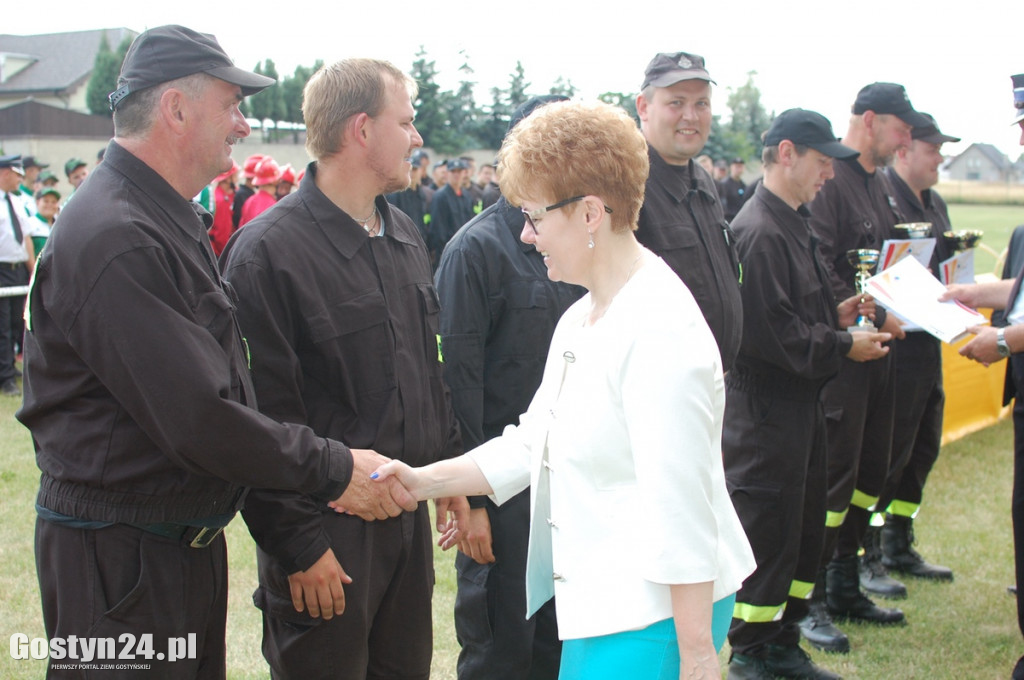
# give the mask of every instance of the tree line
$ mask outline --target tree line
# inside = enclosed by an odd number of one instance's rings
[[[520,105],[538,94],[558,94],[573,98],[577,91],[570,79],[559,77],[546,91],[536,90],[528,80],[521,62],[517,61],[505,87],[490,87],[488,102],[477,102],[476,83],[469,58],[461,50],[462,64],[458,69],[459,82],[455,89],[442,89],[437,80],[439,70],[421,45],[408,72],[418,85],[418,95],[415,103],[417,128],[426,146],[442,156],[455,155],[468,149],[499,149],[512,114]],[[754,81],[755,71],[750,71],[744,84],[738,87],[727,87],[728,122],[723,123],[721,113],[713,117],[711,134],[704,152],[716,159],[742,158],[748,161],[760,157],[762,147],[761,136],[774,117],[761,104],[761,94]],[[277,83],[244,100],[241,111],[248,117],[268,122],[261,131],[265,141],[298,141],[302,121],[302,92],[308,80],[324,63],[319,59],[311,66],[298,66],[291,75],[280,76],[273,60],[268,58],[257,64],[253,71],[277,79]],[[93,114],[111,116],[106,95],[115,89],[119,70],[131,41],[126,38],[114,50],[103,36],[87,89],[88,107]],[[601,101],[622,107],[636,119],[635,93],[605,92],[598,97]]]

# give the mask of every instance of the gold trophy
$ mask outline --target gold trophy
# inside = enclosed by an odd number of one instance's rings
[[[848,262],[855,268],[855,285],[857,292],[864,296],[866,292],[867,281],[871,275],[871,271],[878,263],[880,251],[875,249],[852,249],[847,251]],[[876,332],[877,330],[870,318],[861,315],[857,317],[856,325],[848,327],[847,331],[852,332],[859,331]]]
[[[921,239],[931,237],[931,231],[932,223],[928,222],[910,222],[908,223],[902,223],[894,225],[894,231],[904,239]]]
[[[983,231],[977,230],[960,230],[956,231],[948,231],[943,233],[943,237],[946,243],[956,252],[962,252],[971,249],[978,245],[983,235]]]

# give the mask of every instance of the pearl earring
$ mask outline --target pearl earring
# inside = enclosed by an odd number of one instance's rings
[[[595,247],[595,243],[593,239],[593,233],[588,233],[589,238],[588,247],[589,249],[593,249]]]

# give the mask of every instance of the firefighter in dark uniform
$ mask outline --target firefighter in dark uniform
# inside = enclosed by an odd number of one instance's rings
[[[823,397],[828,428],[829,462],[827,513],[823,560],[827,565],[825,592],[828,609],[833,616],[884,624],[900,623],[905,619],[901,610],[878,607],[861,590],[859,553],[887,474],[891,448],[894,404],[894,384],[891,378],[891,357],[864,364],[844,360],[837,376],[824,388]],[[889,163],[896,150],[909,145],[911,129],[928,121],[914,110],[902,86],[890,83],[874,83],[863,87],[856,98],[844,144],[860,151],[858,158],[835,163],[835,179],[827,184],[811,204],[811,226],[820,240],[835,293],[840,300],[854,294],[854,266],[848,260],[849,249],[879,249],[899,220],[880,170]],[[897,320],[878,308],[874,324],[900,340],[904,335]],[[892,588],[902,588],[902,584],[894,582]]]
[[[832,158],[855,158],[859,153],[837,142],[827,119],[811,111],[793,109],[776,116],[764,139],[764,180],[733,222],[745,278],[743,288],[744,336],[733,370],[728,374],[723,456],[731,497],[754,549],[757,568],[739,590],[729,637],[732,650],[730,680],[783,677],[833,679],[839,676],[816,666],[799,647],[799,622],[808,612],[807,603],[820,562],[824,525],[826,478],[825,420],[819,397],[822,386],[838,371],[844,356],[859,363],[887,355],[888,334],[839,330],[853,324],[858,313],[873,314],[874,305],[853,295],[837,306],[804,206],[833,175]]]
[[[712,121],[710,93],[711,80],[702,56],[680,52],[672,54],[657,54],[648,65],[636,104],[642,130],[649,147],[650,171],[636,235],[639,241],[662,258],[685,283],[695,298],[717,342],[725,371],[731,368],[741,340],[743,311],[739,287],[740,273],[734,250],[733,235],[724,218],[716,186],[710,175],[694,159],[706,144]]]
[[[893,448],[885,486],[877,507],[886,514],[877,547],[884,567],[904,574],[936,580],[951,581],[954,575],[949,568],[928,563],[914,548],[913,522],[922,502],[924,485],[940,451],[945,394],[943,389],[941,341],[922,330],[908,330],[904,340],[893,345],[892,356],[897,404],[902,405],[895,411]],[[931,188],[938,180],[938,168],[943,160],[941,149],[943,143],[961,140],[942,133],[928,114],[922,114],[932,120],[931,124],[913,128],[911,147],[898,150],[893,164],[885,172],[901,215],[906,222],[931,223],[930,236],[936,240],[930,264],[931,272],[938,278],[940,264],[954,254],[942,235],[952,229],[945,201]]]
[[[729,175],[717,184],[723,207],[724,218],[731,224],[748,198],[751,191],[742,180],[742,174],[745,168],[745,162],[743,158],[737,157],[732,159],[729,170]]]
[[[540,252],[519,240],[526,220],[521,211],[502,198],[457,232],[445,249],[435,277],[441,302],[441,329],[445,360],[445,378],[451,390],[454,407],[467,451],[501,434],[506,426],[515,424],[528,407],[540,383],[553,331],[563,312],[585,292],[584,288],[550,280]],[[560,650],[553,598],[528,619],[523,617],[526,610],[526,564],[529,528],[529,490],[498,506],[486,497],[470,497],[471,523],[456,559],[458,593],[455,604],[455,629],[461,648],[458,663],[459,680],[555,680],[559,672]],[[512,117],[510,129],[540,104],[567,99],[554,94],[528,100]]]
[[[410,185],[411,153],[423,143],[413,124],[412,83],[399,69],[384,61],[351,58],[320,69],[305,87],[303,109],[311,162],[299,187],[234,235],[221,258],[225,276],[238,292],[239,320],[251,348],[254,382],[261,411],[282,422],[308,425],[317,433],[420,466],[461,453],[459,431],[444,383],[438,300],[427,255],[417,224],[383,198]],[[428,679],[432,649],[433,552],[427,506],[387,519],[339,513],[309,496],[253,489],[243,512],[258,547],[259,587],[253,597],[264,618],[263,650],[275,678],[382,678]],[[325,622],[304,610],[303,601],[323,600],[325,589],[346,591],[345,614]],[[375,100],[374,111],[357,111],[351,103]],[[463,527],[469,507],[463,497],[457,501]],[[446,520],[445,504],[438,503],[439,522]]]
[[[231,167],[231,141],[247,136],[250,130],[237,106],[244,96],[266,88],[273,80],[235,68],[214,38],[177,25],[143,31],[128,51],[111,101],[115,134],[100,165],[64,211],[39,260],[29,299],[24,404],[17,417],[31,430],[42,478],[37,499],[36,558],[47,637],[152,635],[155,658],[145,677],[224,678],[227,600],[226,546],[221,531],[243,502],[249,485],[297,491],[325,500],[338,498],[357,512],[401,513],[392,500],[362,502],[376,492],[361,470],[384,458],[372,452],[355,452],[304,427],[285,425],[257,413],[244,344],[234,313],[235,295],[219,276],[207,234],[212,218],[190,201],[213,177]],[[156,641],[196,634],[196,655],[170,663]],[[51,671],[50,677],[82,676],[79,670]],[[343,595],[332,606],[339,614],[344,608]]]
[[[1024,272],[1018,272],[1016,278],[968,285],[956,284],[950,286],[944,299],[956,299],[974,308],[982,307],[1005,310],[1007,325],[1002,327],[978,326],[968,329],[976,336],[958,350],[961,355],[987,366],[1008,358],[1006,393],[1004,397],[1004,405],[1016,397],[1013,408],[1014,440],[1014,480],[1011,509],[1012,513],[1016,583],[1018,588],[1017,607],[1018,628],[1024,633],[1024,599],[1019,596],[1020,587],[1024,582],[1024,401],[1021,397],[1024,393],[1024,296],[1020,295]],[[1015,112],[1014,124],[1021,128],[1020,145],[1024,147],[1024,73],[1012,76]],[[1014,668],[1011,680],[1024,680],[1024,656],[1020,656]]]

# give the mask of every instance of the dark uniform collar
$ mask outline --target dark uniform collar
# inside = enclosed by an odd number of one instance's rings
[[[208,238],[206,230],[212,222],[212,216],[196,203],[182,197],[162,176],[140,159],[111,139],[104,154],[104,162],[97,170],[110,169],[119,173],[138,186],[189,238],[201,243],[203,238]]]
[[[525,224],[525,219],[520,208],[512,206],[502,195],[495,205],[495,210],[498,214],[499,219],[503,222],[521,251],[525,253],[536,252],[535,246],[522,241],[521,237]]]
[[[682,202],[691,190],[697,191],[718,202],[718,194],[711,177],[699,164],[694,163],[692,158],[686,166],[678,166],[667,163],[653,147],[648,144],[649,159],[651,166],[650,177],[667,191],[676,202]]]
[[[901,196],[905,201],[922,215],[927,210],[931,209],[932,203],[932,190],[928,189],[922,190],[920,198],[917,194],[897,173],[894,168],[890,167],[886,169],[886,174],[891,183],[893,190]]]
[[[861,177],[866,181],[874,177],[877,173],[877,167],[875,172],[868,172],[858,160],[859,156],[845,159],[834,159],[838,162],[842,162],[848,165]]]
[[[347,214],[326,197],[315,183],[317,165],[314,160],[308,164],[305,174],[296,193],[303,202],[326,237],[346,259],[351,259],[369,240],[365,230]],[[375,198],[375,205],[385,226],[382,238],[389,239],[408,245],[416,245],[416,239],[397,223],[396,213],[381,194]]]
[[[806,204],[802,204],[795,210],[781,198],[764,186],[763,182],[758,182],[754,194],[755,198],[764,202],[767,209],[780,218],[778,222],[788,228],[797,229],[797,225],[801,225],[798,235],[810,234],[811,232],[808,220],[811,214]]]

